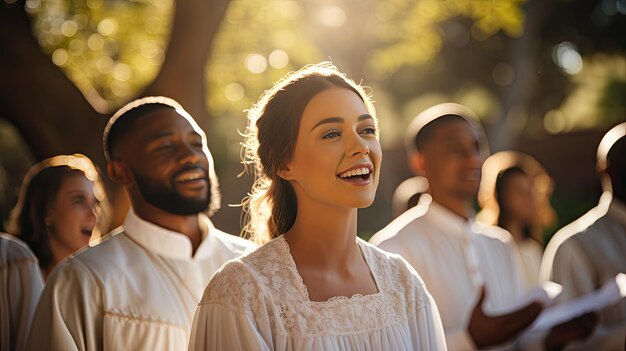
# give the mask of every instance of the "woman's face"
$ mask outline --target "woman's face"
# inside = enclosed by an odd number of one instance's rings
[[[49,240],[55,263],[88,244],[90,238],[98,217],[99,211],[99,202],[96,198],[94,192],[94,183],[89,180],[83,175],[75,174],[64,178],[61,183],[59,190],[45,219],[46,225],[49,230]]]
[[[520,220],[527,223],[532,222],[537,213],[536,206],[535,196],[533,192],[533,186],[531,177],[527,175],[518,173],[516,174],[511,174],[505,182],[503,188],[502,205],[508,210],[509,216],[513,219]]]
[[[373,202],[378,183],[382,154],[378,138],[376,122],[366,108],[364,103],[357,94],[347,88],[332,88],[323,91],[314,96],[304,110],[292,159],[281,172],[281,176],[291,182],[300,203],[305,199],[329,205],[356,208],[367,207]]]

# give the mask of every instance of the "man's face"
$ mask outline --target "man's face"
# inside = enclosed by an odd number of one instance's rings
[[[125,153],[123,157],[133,174],[136,187],[143,200],[153,206],[166,212],[181,215],[190,215],[199,213],[207,209],[211,198],[209,175],[209,165],[203,132],[193,127],[189,121],[172,108],[163,108],[142,117],[135,128],[132,135],[127,138],[121,151]]]
[[[433,197],[439,194],[464,200],[473,200],[477,193],[481,177],[481,168],[484,160],[480,152],[480,139],[475,129],[468,123],[460,118],[446,121],[437,126],[430,138],[422,148],[420,154],[422,158],[422,171],[427,178]]]

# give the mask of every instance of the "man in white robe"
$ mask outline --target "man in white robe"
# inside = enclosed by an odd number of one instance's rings
[[[43,281],[37,259],[26,244],[11,235],[0,233],[0,351],[23,350],[27,335],[35,308],[43,287]]]
[[[253,242],[218,231],[204,212],[212,213],[219,206],[219,190],[211,156],[206,144],[206,136],[189,114],[173,100],[162,97],[148,97],[130,103],[118,111],[109,121],[104,134],[104,147],[109,176],[116,182],[124,186],[129,196],[132,208],[121,227],[109,234],[98,244],[75,254],[52,273],[42,294],[29,335],[28,350],[180,350],[186,349],[194,311],[211,276],[225,262],[254,247]]]
[[[474,220],[473,206],[481,178],[481,169],[486,153],[486,141],[473,113],[464,106],[449,103],[434,106],[416,117],[408,131],[407,143],[410,167],[415,173],[428,178],[430,194],[422,195],[417,206],[407,211],[374,236],[370,241],[385,250],[402,255],[416,270],[423,280],[439,307],[449,350],[468,350],[480,348],[509,349],[519,347],[541,349],[544,335],[532,335],[524,340],[517,340],[518,336],[533,322],[542,310],[542,304],[532,302],[520,308],[515,306],[524,292],[519,254],[509,233],[499,228],[479,226]],[[555,333],[546,338],[545,347],[561,346],[564,341]]]
[[[558,231],[548,244],[541,266],[541,280],[554,280],[565,288],[558,301],[566,301],[596,290],[619,273],[626,273],[626,123],[622,123],[608,132],[601,142],[597,152],[598,168],[601,174],[604,191],[598,205],[582,217]],[[626,299],[600,312],[600,324],[591,338],[584,343],[577,345],[579,349],[612,350],[623,350],[626,336]]]

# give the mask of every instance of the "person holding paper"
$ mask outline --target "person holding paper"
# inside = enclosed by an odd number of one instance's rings
[[[606,282],[615,278],[616,274],[626,272],[626,122],[616,126],[606,133],[599,145],[597,153],[597,168],[600,173],[604,191],[597,206],[580,218],[557,232],[547,246],[541,267],[540,278],[544,280],[552,280],[563,285],[563,292],[559,298],[560,301],[567,301],[598,289]],[[584,344],[580,345],[581,349],[623,350],[626,331],[626,302],[623,298],[618,304],[601,310],[600,323],[594,335]]]
[[[534,335],[533,339],[518,343],[518,336],[533,323],[542,310],[542,304],[534,301],[520,303],[524,293],[522,273],[518,254],[511,235],[501,228],[478,225],[474,219],[473,205],[481,178],[481,167],[487,152],[486,140],[473,112],[460,104],[447,103],[431,107],[416,117],[409,128],[407,138],[410,166],[415,173],[428,179],[430,196],[423,194],[417,206],[410,209],[372,237],[371,242],[385,250],[402,255],[420,274],[439,307],[449,350],[532,348],[560,348],[573,338],[581,337],[590,332],[567,324],[554,329],[544,338],[545,334]]]

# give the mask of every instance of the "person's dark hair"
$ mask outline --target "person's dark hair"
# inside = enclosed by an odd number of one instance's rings
[[[10,221],[7,228],[9,233],[17,236],[29,246],[39,261],[39,265],[44,271],[52,264],[54,259],[49,244],[49,232],[45,220],[55,200],[64,180],[73,176],[83,176],[94,183],[94,194],[100,203],[101,209],[98,227],[99,233],[108,226],[109,209],[104,188],[97,170],[89,158],[80,154],[60,155],[46,159],[32,166],[25,176],[20,190],[17,203],[11,212]]]
[[[432,106],[426,109],[413,118],[406,130],[404,137],[405,149],[409,155],[415,152],[419,152],[432,137],[435,131],[440,125],[451,122],[461,120],[469,124],[475,131],[478,134],[481,152],[486,157],[490,151],[483,131],[478,118],[475,113],[466,106],[451,102],[447,102]]]
[[[467,123],[466,119],[458,115],[451,114],[447,114],[437,118],[423,126],[416,134],[413,141],[416,149],[421,150],[428,142],[432,137],[438,127],[451,122],[456,121],[462,121]]]
[[[506,225],[510,218],[510,210],[503,201],[502,201],[507,184],[512,177],[516,175],[528,176],[528,174],[521,168],[517,166],[512,166],[498,173],[495,184],[494,195],[499,208],[498,218],[497,219],[497,226],[507,229]],[[532,227],[531,223],[525,223],[522,229],[523,234],[525,238],[531,238]]]
[[[53,204],[60,189],[63,179],[73,175],[83,175],[82,171],[65,166],[58,166],[44,169],[32,178],[27,189],[23,200],[22,209],[15,218],[15,223],[12,229],[13,234],[19,236],[31,249],[39,261],[40,267],[44,270],[53,263],[53,258],[49,242],[49,233],[45,223],[46,217]]]
[[[613,144],[607,154],[607,172],[610,176],[612,189],[614,196],[626,202],[626,136],[623,136]]]
[[[160,109],[166,109],[168,108],[175,109],[175,107],[161,102],[148,102],[129,109],[118,115],[105,133],[104,148],[106,157],[112,159],[119,141],[132,133],[137,121],[142,117]]]
[[[247,113],[248,122],[242,146],[242,160],[248,171],[252,166],[255,174],[255,181],[250,194],[243,202],[244,208],[243,233],[259,243],[264,243],[288,231],[294,223],[297,212],[297,204],[295,192],[289,182],[278,175],[280,169],[292,158],[299,130],[301,117],[310,100],[319,93],[325,90],[336,87],[349,89],[359,96],[364,102],[368,111],[376,119],[375,111],[370,99],[361,86],[344,76],[331,63],[322,63],[314,65],[310,65],[288,75],[263,94],[257,103]]]

